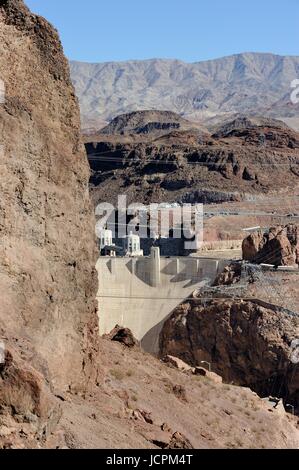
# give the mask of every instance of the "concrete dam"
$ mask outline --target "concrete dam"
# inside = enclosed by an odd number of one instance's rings
[[[185,299],[191,296],[193,292],[206,284],[214,281],[216,277],[224,269],[229,260],[203,257],[160,257],[159,248],[152,248],[150,257],[122,257],[100,257],[97,263],[97,267],[99,282],[98,300],[99,304],[99,326],[101,335],[109,333],[117,324],[131,329],[134,335],[141,343],[144,350],[151,353],[157,353],[159,349],[159,335],[164,323],[178,305]]]

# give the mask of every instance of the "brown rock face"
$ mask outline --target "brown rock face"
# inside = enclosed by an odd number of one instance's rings
[[[200,301],[195,299],[178,307],[172,316],[165,324],[160,337],[160,352],[162,357],[168,354],[176,356],[193,366],[199,365],[202,360],[210,362],[212,367],[212,371],[222,376],[225,381],[248,386],[261,395],[279,395],[299,406],[299,379],[296,364],[290,359],[292,354],[292,340],[298,337],[298,320],[284,312],[263,307],[256,301],[212,300],[204,307]]]
[[[225,286],[231,285],[236,283],[240,281],[242,268],[240,263],[234,262],[229,265],[225,267],[223,271],[218,275],[214,283],[214,286],[224,285]]]
[[[193,449],[193,447],[189,440],[183,435],[181,433],[177,432],[172,435],[169,445],[165,448],[170,449]]]
[[[243,254],[243,259],[249,261],[256,263],[262,263],[278,265],[294,265],[299,263],[299,231],[298,226],[291,224],[285,226],[281,226],[270,228],[269,233],[263,234],[261,232],[251,233],[243,242],[242,248]]]
[[[194,124],[164,112],[153,111],[142,113],[133,113],[118,117],[100,133],[86,136],[85,140],[92,171],[91,185],[93,198],[96,204],[103,201],[115,201],[117,194],[126,194],[130,202],[141,202],[147,204],[153,202],[217,203],[233,201],[241,201],[250,194],[264,195],[269,191],[294,188],[298,183],[298,174],[295,163],[298,159],[299,151],[299,134],[294,132],[282,123],[265,120],[252,121],[247,119],[232,122],[212,135],[201,129],[194,129]],[[175,131],[169,127],[170,120],[179,125]],[[269,172],[265,162],[273,166],[273,171]],[[154,117],[144,119],[148,113]]]
[[[163,358],[163,362],[183,372],[189,372],[193,373],[195,369],[196,368],[192,367],[180,359],[176,357],[169,355],[168,355]]]
[[[61,417],[61,409],[57,399],[53,395],[51,387],[45,376],[38,372],[28,364],[28,362],[23,360],[15,349],[9,347],[6,351],[4,363],[0,367],[0,401],[1,405],[0,422],[0,428],[7,422],[8,416],[13,416],[16,422],[11,429],[15,443],[18,435],[25,423],[30,425],[28,430],[35,438],[46,439],[55,428]],[[0,434],[0,448],[3,447],[3,441]]]
[[[94,267],[94,228],[88,192],[89,169],[79,135],[80,124],[78,106],[70,80],[68,66],[56,31],[42,18],[32,15],[21,0],[0,0],[0,77],[5,85],[5,103],[0,106],[0,142],[3,148],[0,158],[0,293],[0,325],[7,344],[19,337],[28,339],[33,349],[30,364],[43,372],[41,362],[45,363],[49,371],[49,380],[57,390],[85,387],[95,373],[93,357],[97,347],[97,318],[94,300],[96,291],[96,279]]]
[[[115,327],[110,333],[110,334],[106,336],[112,341],[120,342],[124,345],[129,348],[133,348],[133,347],[138,345],[138,342],[134,337],[130,329],[121,327],[117,325]]]

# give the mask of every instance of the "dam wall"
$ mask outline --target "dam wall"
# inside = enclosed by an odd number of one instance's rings
[[[202,257],[160,257],[159,248],[153,248],[149,257],[130,258],[126,257],[100,257],[97,263],[97,267],[99,282],[98,300],[99,304],[99,326],[101,335],[109,333],[117,324],[131,329],[135,337],[140,341],[144,350],[153,353],[157,353],[159,349],[159,335],[164,323],[178,305],[185,299],[191,296],[194,291],[206,284],[214,281],[217,275],[228,264],[229,260]]]

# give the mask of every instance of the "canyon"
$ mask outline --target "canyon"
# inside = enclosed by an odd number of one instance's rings
[[[0,366],[0,449],[149,448],[153,449],[228,448],[299,448],[299,433],[297,419],[290,414],[277,412],[249,388],[250,380],[241,387],[232,384],[212,383],[204,377],[187,374],[164,363],[142,350],[137,342],[131,347],[99,335],[99,319],[103,315],[102,306],[96,302],[97,290],[96,262],[98,257],[94,229],[95,222],[93,203],[97,198],[112,197],[125,180],[122,172],[118,181],[104,175],[104,180],[114,182],[109,191],[103,182],[102,194],[89,193],[90,170],[81,135],[79,108],[69,69],[57,32],[46,20],[31,13],[22,0],[0,0],[0,73],[5,85],[5,102],[0,104],[1,162],[0,187],[0,338],[4,345],[4,359]],[[244,134],[210,138],[219,152],[206,155],[205,160],[215,165],[215,191],[219,191],[228,174],[232,182],[223,188],[225,193],[230,188],[237,189],[250,157],[243,148]],[[278,126],[273,140],[273,126],[263,126],[263,130],[272,133],[265,147],[271,147],[271,166],[279,159],[285,159],[289,168],[278,173],[277,182],[288,188],[297,176],[290,170],[289,164],[297,155],[297,133]],[[234,139],[245,164],[234,176],[229,154],[233,149],[230,139]],[[182,179],[187,175],[186,160],[199,157],[197,150],[190,153],[183,150]],[[257,134],[255,126],[245,134],[254,152]],[[245,172],[246,191],[254,192],[255,177],[248,179]],[[258,176],[267,190],[270,185],[270,178],[265,174]],[[219,168],[216,154],[224,157],[223,169]],[[281,139],[292,144],[287,148],[279,148]],[[177,154],[173,160],[167,163],[177,168]],[[128,168],[129,192],[133,175]],[[267,310],[265,318],[271,322],[275,320]],[[158,126],[150,126],[145,129],[150,134]],[[206,129],[199,129],[201,138],[205,139]],[[207,190],[211,189],[209,175],[207,170]],[[203,178],[200,169],[194,178]],[[161,135],[163,139],[172,139],[171,135]],[[144,175],[152,174],[148,166]],[[141,165],[141,175],[147,164]]]
[[[280,121],[269,118],[254,118],[242,117],[215,128],[212,135],[208,130],[173,113],[154,111],[141,111],[120,116],[114,119],[111,124],[98,132],[84,135],[84,141],[92,172],[91,179],[91,193],[94,204],[107,200],[116,205],[117,194],[126,194],[129,203],[137,201],[144,204],[165,202],[172,203],[202,203],[206,205],[219,205],[218,212],[229,210],[229,205],[233,208],[232,212],[248,209],[252,211],[252,200],[256,203],[257,212],[260,201],[261,212],[266,212],[265,207],[268,201],[270,216],[276,201],[284,214],[287,209],[283,209],[291,194],[295,196],[298,191],[299,134]]]

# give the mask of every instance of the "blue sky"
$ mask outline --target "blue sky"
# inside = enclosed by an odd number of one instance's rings
[[[64,47],[66,55],[71,59],[89,62],[98,62],[120,60],[158,58],[176,58],[190,62],[210,59],[241,52],[271,52],[279,54],[299,55],[299,0],[139,0],[24,0],[31,10],[46,17],[59,31]]]

